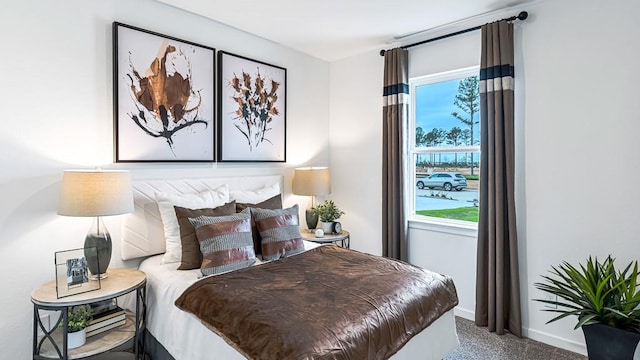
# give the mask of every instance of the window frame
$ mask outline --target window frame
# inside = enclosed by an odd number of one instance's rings
[[[410,107],[409,112],[407,142],[405,159],[407,179],[411,180],[407,187],[408,189],[409,210],[408,219],[411,222],[417,222],[470,230],[477,229],[477,222],[439,218],[416,214],[416,172],[415,157],[419,154],[429,154],[463,152],[472,152],[480,154],[480,145],[421,147],[416,146],[415,142],[416,122],[416,88],[420,86],[464,78],[475,75],[479,76],[480,65],[448,71],[427,75],[412,77],[409,79]]]

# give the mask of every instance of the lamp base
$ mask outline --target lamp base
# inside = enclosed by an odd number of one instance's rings
[[[307,228],[311,231],[315,230],[317,226],[318,221],[318,217],[317,213],[313,210],[311,209],[307,209],[306,212],[306,218]]]
[[[108,275],[105,271],[105,273],[94,275],[90,275],[89,279],[95,281],[105,279],[109,276]]]
[[[89,278],[93,280],[103,279],[107,277],[107,271],[112,254],[112,243],[110,235],[99,216],[97,217],[92,227],[86,237],[84,242],[85,256],[87,260],[87,265],[91,274]],[[94,247],[97,251],[97,256],[89,256],[90,251],[87,250]]]

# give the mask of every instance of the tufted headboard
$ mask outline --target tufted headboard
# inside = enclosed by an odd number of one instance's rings
[[[168,193],[185,194],[192,194],[214,189],[224,184],[228,185],[230,191],[237,190],[253,190],[278,183],[280,188],[283,189],[283,177],[279,175],[270,175],[266,176],[226,177],[213,178],[149,180],[133,180],[134,212],[124,216],[122,224],[121,251],[121,259],[126,260],[158,254],[165,252],[165,243],[163,227],[158,208],[155,199],[155,193],[159,191]]]

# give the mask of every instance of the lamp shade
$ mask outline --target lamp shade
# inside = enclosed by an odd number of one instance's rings
[[[133,196],[130,173],[126,171],[85,171],[64,171],[58,211],[58,215],[86,217],[116,215],[133,212]]]
[[[303,168],[296,168],[294,174],[292,189],[293,194],[298,195],[305,195],[309,196],[324,195],[331,193],[330,176],[328,167],[305,167]]]

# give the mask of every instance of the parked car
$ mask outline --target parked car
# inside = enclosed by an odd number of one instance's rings
[[[430,189],[435,188],[441,188],[446,191],[450,191],[454,189],[460,191],[467,187],[467,183],[466,178],[462,174],[450,172],[436,172],[426,178],[422,178],[418,179],[416,185],[418,189],[422,189],[426,188]]]

